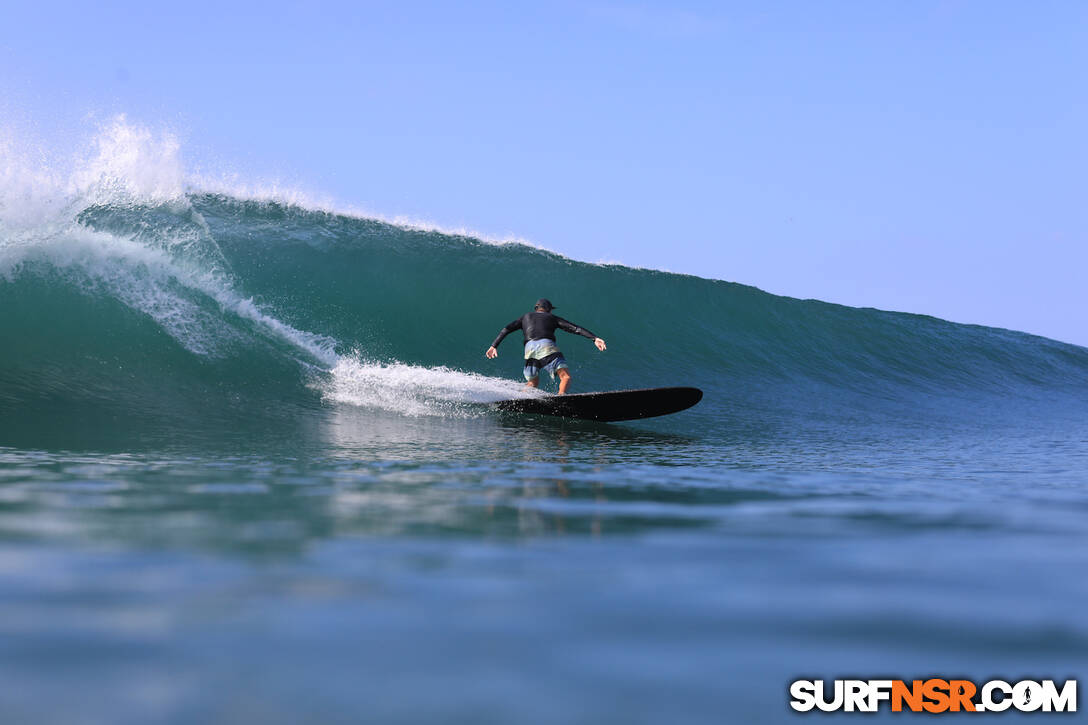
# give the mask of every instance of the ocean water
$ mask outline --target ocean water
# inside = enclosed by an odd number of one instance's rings
[[[797,677],[924,677],[1085,679],[1088,642],[1088,349],[1016,332],[777,296],[735,283],[572,260],[544,250],[180,182],[171,153],[138,153],[150,138],[120,123],[64,183],[5,160],[0,218],[0,709],[3,723],[776,722],[792,720],[787,684]],[[498,329],[542,295],[609,342],[606,354],[577,337],[560,338],[581,391],[692,384],[706,392],[699,406],[672,417],[612,425],[492,414],[476,404],[522,394],[518,340],[507,340],[494,362],[482,355]]]

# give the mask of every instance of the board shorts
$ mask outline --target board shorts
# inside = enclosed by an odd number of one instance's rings
[[[568,368],[568,364],[554,341],[546,340],[533,340],[526,343],[525,348],[525,366],[523,372],[526,380],[530,381],[537,378],[542,370],[547,372],[553,380],[558,370]]]

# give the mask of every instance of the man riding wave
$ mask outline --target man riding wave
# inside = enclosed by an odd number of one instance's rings
[[[527,387],[538,387],[540,370],[546,370],[553,379],[558,376],[560,380],[559,394],[566,394],[572,379],[568,364],[555,342],[555,330],[559,329],[591,339],[600,351],[606,350],[605,341],[588,330],[552,314],[553,305],[547,298],[541,298],[534,304],[534,311],[527,313],[505,326],[485,353],[490,360],[498,356],[497,347],[508,334],[518,329],[523,329],[525,362],[524,373]]]

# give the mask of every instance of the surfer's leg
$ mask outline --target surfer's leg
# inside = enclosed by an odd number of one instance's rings
[[[539,367],[536,360],[530,359],[526,361],[523,373],[526,382],[526,387],[537,387],[539,383]]]
[[[565,394],[573,378],[566,367],[558,369],[557,374],[560,380],[559,390],[559,394]]]

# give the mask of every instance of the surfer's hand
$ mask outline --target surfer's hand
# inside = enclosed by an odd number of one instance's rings
[[[498,354],[497,349],[493,346],[488,348],[485,354],[487,358],[492,359],[496,358]]]
[[[595,338],[594,343],[598,350],[605,351],[607,347],[604,340],[598,337],[599,338]]]

